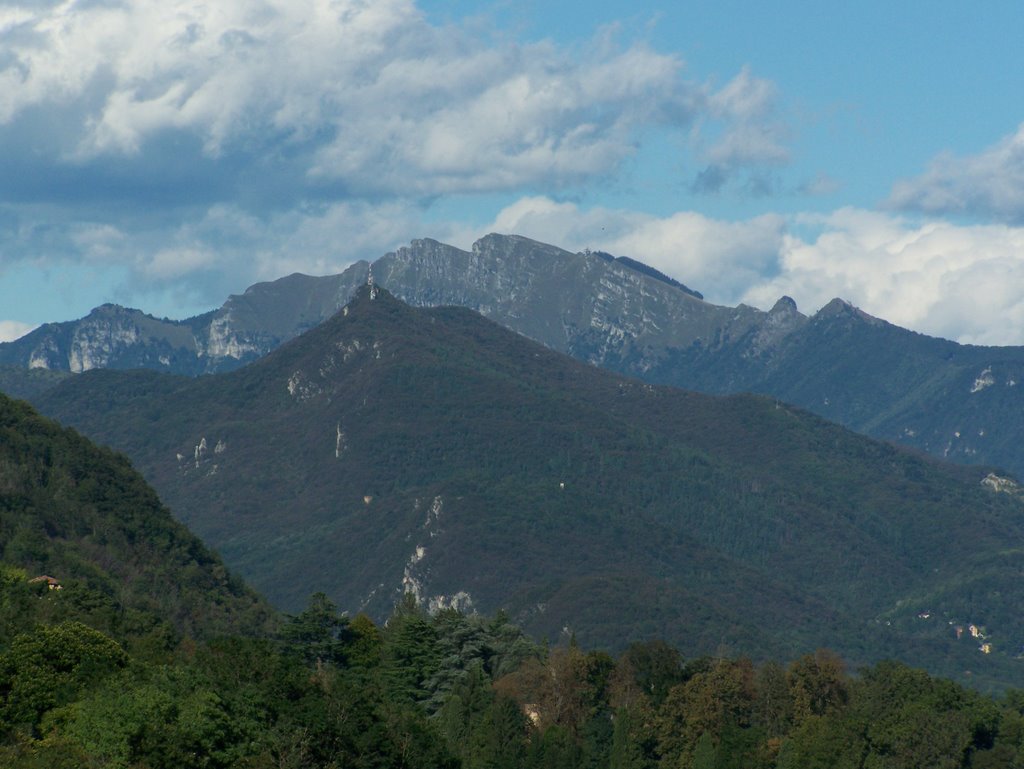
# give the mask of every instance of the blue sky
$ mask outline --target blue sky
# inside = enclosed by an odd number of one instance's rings
[[[720,303],[768,306],[787,293],[808,313],[840,295],[873,314],[926,333],[982,344],[1024,344],[1024,95],[1024,57],[1019,53],[1024,7],[1018,2],[964,3],[660,2],[549,2],[221,0],[215,4],[129,0],[0,2],[0,339],[9,339],[42,322],[76,318],[107,301],[178,319],[213,308],[253,283],[297,271],[324,275],[424,236],[466,247],[488,231],[517,232],[574,250],[594,247],[647,261]]]

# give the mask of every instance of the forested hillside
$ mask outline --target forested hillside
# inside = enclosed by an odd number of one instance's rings
[[[897,663],[883,662],[852,675],[838,656],[821,649],[785,663],[723,657],[687,658],[659,640],[633,644],[616,657],[570,643],[553,648],[537,647],[502,617],[467,616],[450,609],[429,616],[409,598],[379,627],[363,615],[347,619],[322,595],[314,595],[304,611],[286,620],[275,638],[228,638],[180,646],[159,662],[130,655],[113,639],[78,622],[35,625],[25,622],[15,635],[0,639],[0,765],[14,769],[230,769],[377,767],[495,769],[824,769],[1010,768],[1024,759],[1024,696],[1018,689],[993,699]],[[0,586],[0,601],[16,600],[27,588],[7,572]],[[58,601],[46,594],[33,600]]]
[[[29,399],[43,392],[69,376],[70,372],[38,368],[31,369],[15,366],[0,365],[0,392],[12,398],[18,398]]]
[[[154,318],[138,311],[105,304],[80,320],[45,325],[14,342],[0,344],[0,363],[22,368],[0,369],[0,392],[31,398],[59,381],[59,375],[97,368],[145,368],[186,375],[229,371],[258,358],[332,316],[364,284],[370,269],[393,294],[414,306],[460,305],[580,360],[650,382],[717,394],[760,392],[811,411],[861,433],[964,463],[997,466],[1024,478],[1024,446],[1021,442],[1024,348],[963,345],[902,329],[836,298],[808,318],[789,297],[781,297],[768,313],[743,304],[732,308],[703,301],[700,294],[634,259],[597,252],[574,253],[520,236],[492,234],[478,240],[469,251],[424,238],[370,262],[359,261],[338,275],[315,277],[297,274],[255,285],[229,298],[219,310],[181,322]]]
[[[501,614],[490,617],[445,608],[430,614],[407,593],[380,624],[363,614],[346,616],[322,593],[314,594],[295,615],[271,619],[261,603],[164,511],[126,461],[37,416],[25,405],[0,398],[0,509],[4,543],[0,565],[0,766],[12,769],[334,769],[342,767],[477,769],[671,769],[704,767],[766,769],[959,767],[965,769],[1017,766],[1024,757],[1024,694],[1014,689],[993,698],[897,663],[885,662],[852,672],[836,654],[821,650],[756,663],[740,655],[687,656],[656,638],[632,643],[615,656],[568,639],[556,645],[537,644]]]
[[[62,599],[58,605],[64,619],[76,619],[79,612],[88,614],[96,627],[122,640],[180,634],[198,636],[265,628],[272,614],[267,605],[225,567],[219,558],[174,519],[124,457],[94,446],[80,436],[38,416],[27,404],[0,396],[0,561],[29,577],[48,576],[56,580]],[[30,612],[33,602],[10,610]]]

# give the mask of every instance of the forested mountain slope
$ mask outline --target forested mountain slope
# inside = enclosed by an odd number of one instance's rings
[[[0,519],[4,527],[0,582],[0,765],[11,769],[200,768],[204,769],[356,766],[469,769],[744,766],[748,769],[802,769],[809,766],[969,767],[978,769],[1017,765],[1024,751],[1020,692],[1011,690],[997,700],[888,661],[851,675],[840,658],[824,649],[782,663],[724,656],[688,658],[658,639],[631,645],[616,656],[569,641],[549,648],[532,642],[503,616],[464,615],[449,609],[428,615],[406,596],[379,626],[364,615],[345,617],[323,594],[312,595],[303,611],[277,621],[268,635],[263,607],[232,579],[226,590],[215,559],[152,504],[152,494],[121,459],[40,418],[24,405],[0,398]],[[29,580],[40,567],[63,577],[50,582]],[[1005,687],[1006,680],[976,675],[974,685]],[[184,573],[177,568],[184,551],[192,558]],[[153,596],[152,584],[159,582],[165,595]]]
[[[42,368],[28,369],[17,366],[0,365],[0,392],[12,398],[19,399],[29,399],[43,392],[71,375],[69,372]]]
[[[0,396],[0,562],[23,573],[23,578],[52,577],[61,600],[54,611],[71,618],[86,616],[103,631],[123,639],[168,633],[201,636],[266,629],[272,617],[271,608],[225,568],[222,561],[174,519],[126,458],[90,444],[86,439],[37,415],[27,404]],[[35,604],[4,607],[10,616],[29,611]]]
[[[93,371],[59,385],[41,402],[46,412],[129,454],[178,516],[281,607],[294,610],[313,589],[324,589],[344,608],[384,615],[405,590],[433,605],[507,609],[531,631],[554,638],[574,630],[582,641],[619,648],[632,639],[663,636],[690,654],[726,647],[758,656],[789,656],[817,646],[836,647],[857,663],[891,655],[957,675],[1022,680],[1018,650],[1024,641],[1021,615],[1024,517],[1019,499],[982,485],[983,471],[942,464],[854,434],[768,397],[713,397],[645,384],[576,362],[459,308],[417,310],[366,286],[339,315],[243,370],[194,380],[143,372]],[[983,626],[989,653],[963,628]]]
[[[173,521],[128,461],[37,415],[26,405],[0,396],[0,765],[6,769],[189,769],[367,766],[434,769],[460,766],[444,732],[428,719],[468,677],[468,666],[488,690],[474,701],[475,719],[488,715],[489,682],[539,658],[541,650],[505,620],[451,615],[430,619],[413,605],[395,613],[385,631],[364,617],[343,618],[322,595],[312,596],[306,610],[294,617],[279,617],[180,524]],[[528,721],[512,702],[509,726],[526,745]]]

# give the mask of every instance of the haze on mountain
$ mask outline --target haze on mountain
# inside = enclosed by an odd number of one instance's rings
[[[277,605],[293,612],[314,589],[323,589],[344,608],[384,616],[406,590],[430,606],[490,611],[504,606],[529,632],[554,639],[573,631],[586,643],[617,648],[634,639],[664,637],[688,654],[710,653],[723,646],[757,656],[783,656],[827,644],[858,662],[892,656],[954,675],[1015,681],[1022,670],[1014,657],[1024,635],[1019,612],[1021,554],[1009,544],[1024,534],[1019,498],[992,490],[1016,488],[974,469],[944,464],[860,436],[773,399],[753,396],[715,397],[641,383],[573,360],[460,308],[413,309],[381,290],[364,287],[342,312],[246,368],[196,379],[145,371],[96,370],[67,380],[38,399],[43,411],[128,454],[176,514]],[[951,623],[985,624],[995,654],[981,654],[974,638],[957,640]]]
[[[895,441],[956,461],[996,465],[1024,476],[1024,446],[1017,438],[1024,425],[1024,348],[966,346],[901,329],[836,299],[809,319],[785,296],[767,313],[748,306],[721,307],[703,301],[699,293],[634,260],[600,253],[573,253],[520,237],[489,235],[468,252],[430,240],[418,240],[373,262],[373,272],[395,295],[416,306],[458,305],[467,307],[553,348],[591,363],[652,382],[712,393],[759,392],[774,396],[873,437]],[[138,311],[105,304],[80,321],[46,325],[15,342],[0,344],[0,389],[28,398],[48,388],[59,376],[42,377],[42,370],[78,372],[94,368],[149,368],[190,375],[230,370],[263,355],[334,314],[365,281],[371,265],[360,261],[339,275],[320,277],[295,275],[250,287],[244,294],[230,297],[219,310],[184,321],[157,320]]]

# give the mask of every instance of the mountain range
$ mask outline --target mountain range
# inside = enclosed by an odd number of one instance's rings
[[[619,648],[632,640],[661,636],[694,656],[726,648],[760,657],[783,657],[819,646],[835,647],[855,663],[893,656],[974,681],[1024,682],[1024,668],[1016,657],[1024,638],[1022,569],[1024,521],[1016,483],[981,470],[946,464],[856,434],[763,395],[716,397],[639,382],[568,358],[462,308],[413,309],[377,286],[363,286],[342,312],[242,369],[195,379],[149,371],[96,370],[66,380],[36,399],[44,412],[127,454],[177,515],[277,606],[294,612],[310,592],[323,589],[343,608],[385,616],[406,591],[433,608],[505,609],[531,633],[555,639],[570,631],[587,643]]]
[[[750,392],[769,394],[871,436],[900,443],[955,461],[994,465],[1024,477],[1024,444],[1017,439],[1024,427],[1024,348],[966,346],[912,332],[873,317],[837,298],[808,318],[785,296],[768,313],[748,306],[725,307],[707,303],[697,292],[632,259],[595,252],[574,253],[516,236],[488,235],[466,251],[431,240],[420,240],[370,263],[358,262],[339,275],[320,277],[296,275],[252,286],[213,312],[180,322],[154,318],[138,311],[105,304],[80,321],[45,325],[15,342],[0,344],[0,389],[29,398],[51,386],[58,377],[40,377],[41,370],[78,372],[98,368],[147,368],[187,375],[231,370],[260,357],[336,313],[372,273],[377,283],[415,306],[466,306],[557,351],[646,381],[719,394]]]

